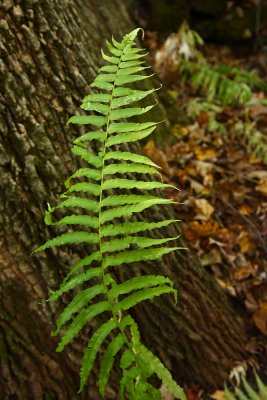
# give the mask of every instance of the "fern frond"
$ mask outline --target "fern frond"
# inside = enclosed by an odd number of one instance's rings
[[[71,186],[70,187],[63,195],[75,192],[80,192],[89,193],[93,195],[94,196],[98,196],[100,195],[101,187],[100,185],[94,183],[82,182],[83,183],[78,183]]]
[[[104,224],[105,222],[110,221],[116,218],[127,217],[131,216],[132,214],[141,212],[142,211],[155,205],[164,204],[169,204],[173,203],[173,202],[166,199],[154,198],[155,199],[143,201],[141,204],[127,205],[107,210],[102,212],[101,215],[100,220],[101,224]]]
[[[87,322],[92,318],[106,311],[110,311],[111,310],[111,306],[109,302],[107,301],[101,301],[101,302],[94,304],[90,306],[79,314],[73,321],[63,336],[56,350],[57,352],[61,352],[64,348],[82,329]],[[57,330],[56,333],[57,335]]]
[[[107,321],[98,327],[90,339],[84,354],[80,376],[80,391],[82,390],[90,374],[97,355],[105,340],[110,335],[109,342],[102,358],[99,375],[99,392],[103,398],[116,355],[121,353],[122,378],[120,384],[120,391],[122,399],[126,391],[129,399],[160,399],[160,392],[147,381],[152,373],[156,372],[160,378],[167,382],[169,388],[177,398],[184,400],[184,396],[158,359],[147,351],[148,359],[155,364],[154,370],[151,366],[143,368],[144,350],[141,346],[139,329],[135,321],[126,311],[144,300],[149,300],[164,294],[173,294],[176,302],[177,293],[168,277],[157,275],[138,276],[117,284],[111,273],[111,267],[137,262],[156,260],[180,247],[160,247],[165,243],[178,238],[151,238],[145,235],[151,230],[167,226],[177,221],[171,220],[152,222],[138,222],[134,221],[118,222],[118,219],[132,216],[154,206],[175,204],[174,201],[142,193],[156,189],[177,189],[173,186],[162,182],[137,180],[117,176],[133,174],[159,175],[158,166],[147,157],[134,153],[113,149],[113,146],[134,142],[144,138],[151,134],[160,122],[132,122],[119,120],[141,115],[150,111],[156,104],[140,107],[132,106],[132,104],[153,94],[158,89],[138,90],[131,88],[130,84],[151,78],[141,73],[147,68],[142,59],[145,55],[142,50],[135,46],[134,40],[139,29],[126,35],[120,43],[114,39],[106,44],[111,55],[102,54],[108,65],[101,67],[98,75],[90,86],[101,89],[104,93],[90,94],[84,98],[81,106],[82,110],[96,113],[96,115],[84,115],[74,116],[69,119],[68,124],[90,125],[88,131],[75,140],[71,151],[85,162],[86,166],[73,173],[65,182],[66,192],[61,195],[61,201],[54,207],[48,206],[44,221],[49,225],[79,225],[87,231],[75,231],[62,234],[48,241],[36,249],[34,253],[56,246],[85,243],[89,248],[93,245],[99,247],[96,251],[74,264],[58,290],[52,293],[48,300],[54,301],[79,286],[81,290],[74,296],[59,317],[54,335],[58,334],[65,325],[69,323],[57,347],[57,351],[61,351],[84,327],[92,319],[104,313],[108,315]],[[91,148],[86,146],[90,141],[95,141]],[[99,146],[96,154],[90,149]],[[54,217],[60,210],[60,220]],[[141,232],[147,232],[138,236],[131,235]],[[80,209],[84,209],[86,214],[80,213]],[[133,251],[130,246],[138,246]],[[67,215],[61,215],[67,211]]]
[[[155,260],[160,258],[164,255],[176,250],[180,249],[182,248],[175,247],[171,248],[161,247],[162,248],[136,250],[121,252],[115,255],[108,256],[103,258],[103,268],[106,268],[110,266],[117,266],[126,263],[130,263],[144,261],[150,261]]]
[[[107,348],[101,361],[101,365],[99,375],[99,382],[98,380],[99,387],[99,391],[102,397],[104,397],[104,394],[105,390],[114,361],[115,356],[126,342],[126,340],[125,336],[120,333],[112,340],[112,341]]]
[[[80,260],[72,266],[71,270],[70,271],[66,277],[63,282],[65,283],[69,278],[82,268],[90,265],[95,261],[101,262],[102,255],[101,252],[97,251],[86,257]]]
[[[49,248],[54,247],[60,246],[68,244],[87,243],[98,243],[98,238],[97,234],[90,233],[82,231],[76,231],[74,232],[66,233],[48,241],[34,250],[32,254],[43,251]]]
[[[111,237],[123,234],[131,234],[159,228],[163,227],[175,222],[177,222],[180,220],[166,220],[164,221],[158,222],[152,223],[154,222],[148,223],[150,222],[127,222],[119,224],[104,225],[102,228],[101,233],[102,237],[109,236]]]
[[[110,179],[104,182],[102,186],[103,191],[104,190],[117,189],[134,189],[132,188],[143,190],[150,190],[162,188],[172,188],[178,190],[175,186],[172,185],[159,182],[154,182],[138,181],[127,179],[120,179],[116,178],[118,179]]]
[[[126,152],[116,151],[112,151],[114,152],[109,152],[105,154],[104,159],[104,161],[111,160],[111,159],[116,160],[131,161],[135,163],[137,163],[149,165],[154,166],[159,168],[157,165],[148,158],[144,156],[138,154]]]
[[[154,356],[152,352],[147,349],[144,345],[140,344],[139,353],[138,352],[139,358],[140,356],[143,361],[143,362],[147,364],[149,369],[159,377],[162,381],[166,388],[175,396],[179,399],[180,398],[185,398],[184,394],[182,390],[173,380],[170,373],[159,360],[158,358]]]
[[[235,388],[235,392],[234,394],[230,392],[228,388],[226,386],[224,392],[227,400],[262,400],[267,398],[267,386],[265,386],[257,374],[255,372],[255,377],[258,388],[258,391],[254,390],[250,384],[249,384],[245,378],[242,378],[242,383],[244,387],[244,391],[237,387]]]
[[[48,300],[51,301],[55,301],[59,299],[62,295],[68,292],[77,286],[92,279],[93,278],[98,277],[98,279],[101,275],[102,269],[99,267],[95,268],[91,268],[86,271],[74,276],[74,277],[69,280],[61,285],[60,288],[52,293]]]
[[[89,376],[95,360],[97,354],[102,344],[106,338],[111,332],[112,330],[116,328],[117,324],[113,317],[111,319],[102,325],[98,329],[93,335],[90,339],[88,343],[88,348],[85,350],[83,358],[82,365],[80,373],[80,388],[79,392],[81,392]]]
[[[127,281],[112,288],[109,292],[109,296],[111,299],[115,299],[119,297],[121,295],[129,293],[135,290],[138,290],[143,288],[147,288],[151,287],[165,284],[169,284],[172,288],[173,284],[172,281],[168,278],[158,275],[160,276],[152,275],[146,275],[148,276],[143,276],[135,277]]]
[[[61,329],[64,324],[70,320],[73,315],[74,314],[81,310],[84,306],[88,305],[93,298],[98,295],[104,293],[106,289],[103,284],[99,284],[88,288],[82,291],[81,293],[77,294],[64,310],[61,314],[60,317],[57,322],[57,327],[53,335],[57,335]]]

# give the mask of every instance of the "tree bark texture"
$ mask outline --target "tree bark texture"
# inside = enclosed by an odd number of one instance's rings
[[[121,0],[40,0],[3,0],[0,4],[0,108],[1,112],[0,127],[1,138],[0,147],[0,262],[1,266],[0,285],[1,303],[0,336],[1,342],[0,399],[98,399],[95,374],[83,394],[77,395],[80,363],[87,336],[92,330],[91,326],[62,353],[55,353],[57,339],[50,336],[57,316],[69,299],[65,298],[61,303],[39,303],[48,297],[49,289],[55,288],[60,284],[68,269],[79,257],[89,253],[85,246],[51,250],[30,259],[29,254],[38,244],[42,243],[54,234],[56,229],[44,227],[43,216],[47,201],[54,205],[63,189],[63,182],[78,166],[79,160],[72,158],[70,151],[72,141],[76,137],[75,128],[66,126],[66,120],[77,111],[82,99],[89,91],[88,83],[93,79],[101,62],[100,48],[104,46],[104,39],[113,35],[118,38],[133,28]],[[180,297],[177,307],[168,296],[138,307],[133,313],[140,325],[143,338],[149,347],[158,354],[171,370],[180,383],[191,382],[199,383],[203,387],[212,388],[222,383],[235,363],[245,357],[244,347],[246,340],[244,324],[226,297],[188,252],[182,252],[168,256],[158,265],[164,274],[168,274],[179,288]],[[117,273],[119,280],[145,266],[121,268]],[[170,217],[179,218],[179,209],[159,214],[160,219]],[[176,234],[176,228],[170,228],[166,235]],[[145,213],[151,220],[158,212]],[[148,265],[146,272],[156,269],[154,264]],[[115,392],[110,391],[109,398],[116,398]]]

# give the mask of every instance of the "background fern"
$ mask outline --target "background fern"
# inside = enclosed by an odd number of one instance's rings
[[[151,195],[138,194],[138,190],[147,191],[171,186],[157,181],[142,181],[125,178],[125,173],[133,173],[155,175],[159,174],[157,167],[149,158],[134,153],[117,150],[117,145],[143,139],[152,133],[157,126],[156,122],[137,123],[133,122],[117,122],[122,118],[128,118],[148,112],[154,105],[143,108],[127,106],[153,93],[155,89],[143,91],[124,86],[149,77],[139,74],[146,68],[142,59],[145,55],[142,50],[136,47],[134,42],[139,28],[126,35],[120,43],[112,38],[112,43],[106,42],[110,55],[101,54],[108,64],[101,68],[91,87],[103,90],[105,92],[92,94],[85,97],[81,106],[83,110],[96,112],[96,115],[73,116],[68,123],[95,126],[96,130],[86,132],[74,141],[72,152],[83,159],[89,166],[79,169],[65,182],[66,191],[62,196],[62,201],[55,207],[48,207],[44,221],[49,225],[76,225],[82,227],[74,231],[64,233],[48,241],[35,250],[34,253],[56,246],[85,243],[96,247],[96,251],[74,264],[58,290],[52,293],[49,300],[54,301],[73,289],[86,283],[87,287],[76,295],[60,315],[54,335],[58,334],[65,325],[69,323],[56,350],[61,351],[83,328],[93,318],[105,312],[107,319],[93,334],[84,353],[80,376],[80,391],[82,390],[89,376],[98,352],[108,336],[109,342],[101,361],[98,383],[101,396],[105,397],[105,389],[116,357],[119,353],[122,373],[120,384],[120,398],[123,399],[126,392],[129,399],[160,399],[160,392],[147,380],[155,373],[177,399],[185,399],[184,393],[172,378],[169,372],[163,365],[141,342],[137,323],[126,312],[141,301],[153,298],[162,294],[173,294],[176,300],[176,292],[171,281],[166,277],[159,275],[138,276],[119,284],[115,280],[111,273],[112,266],[122,268],[123,264],[156,259],[180,247],[167,247],[161,245],[176,238],[155,239],[143,236],[145,232],[172,224],[174,220],[158,222],[124,222],[119,219],[131,216],[155,205],[171,205],[173,201]],[[58,220],[53,218],[55,212],[69,209],[76,210]],[[97,154],[92,153],[86,145],[91,141],[98,143],[99,150]],[[137,246],[135,250],[130,249],[131,244]]]
[[[242,379],[242,382],[244,387],[244,391],[238,388],[235,388],[235,394],[232,394],[226,387],[225,391],[225,395],[227,400],[263,400],[267,399],[267,388],[263,383],[257,374],[255,374],[256,382],[258,387],[258,391],[254,390],[251,386],[246,380],[247,379]]]

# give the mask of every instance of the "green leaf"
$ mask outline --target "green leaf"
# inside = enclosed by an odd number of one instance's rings
[[[152,161],[148,158],[144,156],[138,154],[126,152],[117,151],[113,151],[111,152],[107,152],[104,157],[104,160],[120,160],[131,161],[135,163],[139,163],[154,166],[160,168]]]
[[[224,392],[227,400],[236,400],[236,399],[229,391],[227,387],[225,387]]]
[[[118,68],[118,66],[116,65],[107,65],[102,67],[98,70],[101,72],[107,72],[112,73],[117,72]]]
[[[95,93],[88,95],[87,96],[83,98],[83,102],[100,102],[109,103],[112,97],[111,94]],[[114,66],[115,70],[116,71],[107,71],[110,72],[116,72],[117,68],[118,67]]]
[[[66,216],[54,223],[51,223],[51,225],[60,225],[64,224],[71,225],[84,225],[93,228],[97,229],[99,226],[99,218],[93,217],[94,216],[80,215],[73,215],[69,216]]]
[[[103,59],[109,62],[109,63],[114,64],[116,65],[120,63],[120,58],[116,57],[111,57],[106,55],[103,51],[102,49],[101,51]]]
[[[148,129],[137,132],[129,132],[117,134],[116,136],[111,136],[107,139],[106,143],[106,147],[111,147],[109,146],[117,145],[122,143],[126,143],[140,140],[148,136],[155,130],[156,126],[155,126]]]
[[[119,49],[123,49],[124,48],[124,44],[121,43],[116,41],[113,37],[112,35],[112,42],[115,47]]]
[[[145,61],[135,60],[133,61],[128,61],[120,62],[120,67],[121,69],[137,66],[139,66],[145,63]]]
[[[265,386],[257,374],[255,374],[256,381],[261,395],[264,399],[264,395],[267,399],[267,386]]]
[[[56,238],[49,240],[42,245],[40,246],[31,253],[33,254],[45,250],[48,248],[60,246],[68,244],[89,243],[98,243],[98,235],[93,233],[90,233],[82,231],[74,231],[76,232],[65,233],[56,237]]]
[[[106,117],[98,116],[72,116],[68,121],[68,125],[69,123],[80,124],[87,124],[94,125],[98,127],[102,127],[103,126],[107,123],[107,119]]]
[[[101,205],[102,207],[111,206],[116,206],[128,204],[134,204],[139,203],[150,200],[155,200],[159,198],[157,198],[152,196],[140,195],[110,195],[102,200]]]
[[[121,295],[123,295],[129,293],[133,291],[160,285],[168,284],[172,286],[174,284],[173,283],[170,279],[163,276],[158,275],[148,275],[144,276],[140,276],[132,278],[125,282],[114,287],[110,290],[109,291],[108,295],[110,299],[116,299]]]
[[[71,270],[70,271],[66,277],[63,282],[64,283],[74,274],[82,268],[86,266],[88,266],[94,261],[101,261],[101,257],[102,257],[101,253],[98,251],[80,260],[72,266]]]
[[[186,397],[182,388],[173,380],[171,375],[167,368],[163,365],[157,357],[153,355],[153,353],[148,350],[144,345],[140,344],[140,348],[139,357],[141,357],[144,362],[145,363],[149,363],[149,365],[151,369],[162,381],[164,385],[170,392],[172,394],[178,399],[182,400],[186,400]]]
[[[97,184],[93,183],[85,182],[81,182],[83,183],[78,183],[73,185],[67,190],[66,194],[72,193],[75,192],[80,192],[89,193],[95,196],[97,196],[100,194],[101,186]]]
[[[108,133],[113,133],[130,132],[134,132],[142,130],[144,130],[153,126],[157,125],[157,123],[153,122],[140,123],[126,122],[123,122],[119,123],[112,123],[110,124],[108,129]]]
[[[110,304],[106,301],[101,301],[101,302],[94,304],[90,306],[78,315],[73,321],[63,336],[56,350],[57,352],[61,352],[64,348],[81,330],[89,320],[90,319],[106,311],[110,311]]]
[[[107,82],[114,82],[115,78],[116,78],[116,74],[108,73],[106,74],[101,74],[97,75],[97,76],[94,81],[93,83],[98,81]]]
[[[83,160],[92,165],[98,168],[102,165],[101,159],[88,151],[88,150],[82,147],[75,145],[74,145],[71,150],[73,154],[80,156]]]
[[[106,137],[106,133],[105,132],[97,131],[93,131],[95,132],[91,132],[85,133],[85,134],[81,136],[76,139],[75,138],[74,144],[79,144],[85,141],[97,140],[101,142],[103,142],[104,141]]]
[[[118,312],[121,310],[127,310],[131,308],[142,301],[154,298],[155,296],[159,296],[162,294],[172,293],[176,293],[176,292],[172,287],[168,286],[157,286],[159,287],[148,288],[139,290],[133,294],[125,298],[119,302],[114,305],[113,308],[114,312]]]
[[[110,113],[110,120],[116,120],[124,118],[129,118],[137,115],[141,115],[151,110],[155,105],[154,105],[143,108],[135,107],[127,108],[112,110]],[[110,128],[109,131],[110,133]]]
[[[48,299],[48,301],[55,301],[59,299],[63,294],[68,292],[73,289],[77,286],[82,284],[82,283],[86,282],[95,277],[100,277],[103,270],[99,267],[95,268],[90,268],[90,269],[75,276],[68,281],[63,283],[58,290],[54,291]]]
[[[160,258],[164,255],[179,249],[179,247],[174,247],[170,248],[166,247],[160,247],[162,248],[157,248],[126,251],[117,254],[104,257],[103,262],[103,268],[106,268],[110,266],[116,266],[120,265],[124,263],[130,263],[142,261],[142,262],[146,261],[155,260]]]
[[[128,41],[133,42],[137,36],[140,30],[141,31],[143,32],[143,38],[144,36],[144,30],[141,28],[137,28],[135,29],[129,33],[124,36],[124,40],[126,40],[128,44]]]
[[[134,213],[140,212],[152,206],[160,204],[169,204],[173,203],[169,200],[167,199],[153,198],[155,199],[145,201],[139,204],[129,205],[119,207],[103,211],[101,214],[100,223],[103,224],[108,221],[112,220],[116,218],[127,217],[131,216]]]
[[[172,188],[178,190],[175,186],[159,182],[133,181],[135,180],[125,179],[111,179],[109,180],[104,182],[102,186],[103,191],[104,190],[108,190],[117,188],[122,189],[134,189],[132,188],[143,190],[150,190],[160,188]]]
[[[240,389],[236,387],[235,390],[235,392],[238,398],[238,400],[251,400],[253,399],[248,399],[248,398]],[[258,398],[255,400],[259,400]]]
[[[128,75],[124,74],[126,75],[121,75],[116,78],[115,83],[117,86],[121,86],[126,84],[129,83],[135,82],[143,80],[148,79],[154,75]],[[122,71],[124,71],[123,69]]]
[[[79,392],[81,392],[89,376],[91,371],[97,354],[102,344],[106,338],[116,326],[116,321],[112,318],[102,325],[97,330],[93,335],[89,341],[88,346],[84,353],[80,375],[80,387]]]
[[[154,89],[146,91],[142,91],[132,90],[132,94],[122,95],[122,97],[117,98],[113,98],[111,104],[113,109],[126,105],[131,104],[144,98],[151,94],[156,90]]]
[[[103,175],[110,175],[119,173],[123,174],[130,173],[153,174],[160,174],[158,170],[155,168],[151,166],[146,166],[138,164],[111,164],[107,166],[104,167],[103,171]]]
[[[104,397],[105,388],[109,379],[110,372],[114,363],[114,358],[115,356],[120,350],[125,343],[126,340],[124,336],[120,333],[114,338],[107,348],[101,361],[98,384],[99,382],[99,391],[101,396]]]
[[[93,87],[97,87],[96,88],[105,90],[109,91],[113,90],[114,84],[103,81],[95,81],[89,86]]]
[[[257,392],[253,389],[245,379],[242,379],[242,382],[247,393],[250,397],[251,400],[259,400],[259,396]]]
[[[131,61],[140,59],[148,55],[148,53],[144,53],[146,54],[123,54],[121,58],[121,59],[123,62],[127,61]]]
[[[102,243],[102,247],[101,249],[102,253],[109,252],[109,253],[119,251],[128,248],[132,245],[136,245],[140,248],[144,248],[156,245],[162,244],[168,241],[175,240],[179,237],[169,238],[158,239],[144,237],[132,236],[128,236],[130,237],[126,237],[109,241]]]
[[[141,377],[142,373],[141,369],[135,365],[134,366],[127,370],[123,370],[123,376],[120,382],[120,387],[119,394],[120,398],[124,399],[124,395],[125,389],[126,388],[128,393],[130,392],[129,389],[129,383],[132,383],[135,379],[139,381],[140,377]],[[134,399],[135,394],[132,393],[130,393],[134,395],[129,399]]]
[[[107,115],[110,109],[109,105],[107,105],[99,103],[94,103],[87,101],[82,103],[81,108],[86,111],[95,111],[105,115]]]
[[[136,66],[134,67],[127,68],[121,69],[119,69],[117,75],[119,77],[127,75],[131,75],[136,73],[150,68],[149,66],[141,67],[143,66]]]
[[[78,170],[65,181],[65,187],[68,188],[70,187],[70,183],[72,179],[83,177],[90,178],[96,180],[100,180],[101,178],[101,173],[99,170],[87,168],[83,168]]]
[[[126,369],[134,362],[134,356],[133,352],[129,349],[126,349],[123,353],[120,361],[120,365],[121,369],[125,370]]]
[[[121,56],[123,51],[121,50],[123,49],[118,49],[112,45],[109,41],[106,40],[107,47],[110,52],[114,55],[118,57],[120,57]]]
[[[124,54],[137,54],[135,53],[145,52],[146,50],[147,49],[135,47],[132,47],[132,45],[127,45],[124,49]]]
[[[89,199],[78,197],[71,196],[73,197],[68,197],[67,199],[63,201],[56,207],[52,209],[53,211],[58,208],[72,207],[76,207],[86,209],[93,212],[97,213],[99,209],[99,204],[97,201]]]
[[[81,293],[77,294],[64,310],[61,314],[58,320],[56,329],[53,333],[53,336],[59,335],[58,334],[64,324],[70,320],[73,315],[79,311],[84,307],[88,305],[93,298],[100,294],[106,293],[105,292],[105,288],[103,284],[98,284],[100,285],[95,285],[86,289],[84,289]]]
[[[105,225],[101,227],[101,235],[102,237],[111,236],[123,235],[127,234],[131,234],[163,227],[175,222],[177,222],[180,220],[164,220],[166,221],[154,222],[126,222],[119,224],[115,224]]]

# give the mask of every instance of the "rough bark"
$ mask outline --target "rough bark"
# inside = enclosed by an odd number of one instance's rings
[[[28,258],[31,250],[50,236],[54,230],[45,228],[43,216],[47,201],[54,204],[63,187],[62,183],[77,166],[77,160],[72,158],[70,151],[71,143],[75,136],[74,129],[66,126],[67,118],[77,111],[81,98],[89,92],[88,84],[95,75],[100,62],[100,50],[106,38],[114,34],[117,38],[132,28],[122,2],[118,0],[87,0],[51,1],[23,0],[19,1],[3,0],[0,6],[0,86],[1,90],[0,101],[1,117],[0,168],[1,172],[0,189],[0,261],[1,267],[0,284],[1,306],[0,336],[1,340],[0,399],[75,399],[78,386],[78,373],[87,331],[61,354],[55,353],[57,339],[50,337],[61,304],[40,304],[40,300],[47,298],[49,289],[58,286],[68,268],[80,256],[86,254],[85,247],[50,251],[33,258]],[[235,362],[243,358],[246,335],[244,325],[226,297],[189,253],[178,253],[167,258],[161,264],[165,274],[169,274],[180,289],[181,297],[176,308],[169,297],[137,308],[135,315],[141,326],[142,334],[149,347],[160,355],[181,382],[192,381],[210,389],[223,382]],[[84,393],[79,398],[98,398],[94,376]],[[120,271],[120,278],[129,270]],[[109,398],[116,398],[112,391]]]

